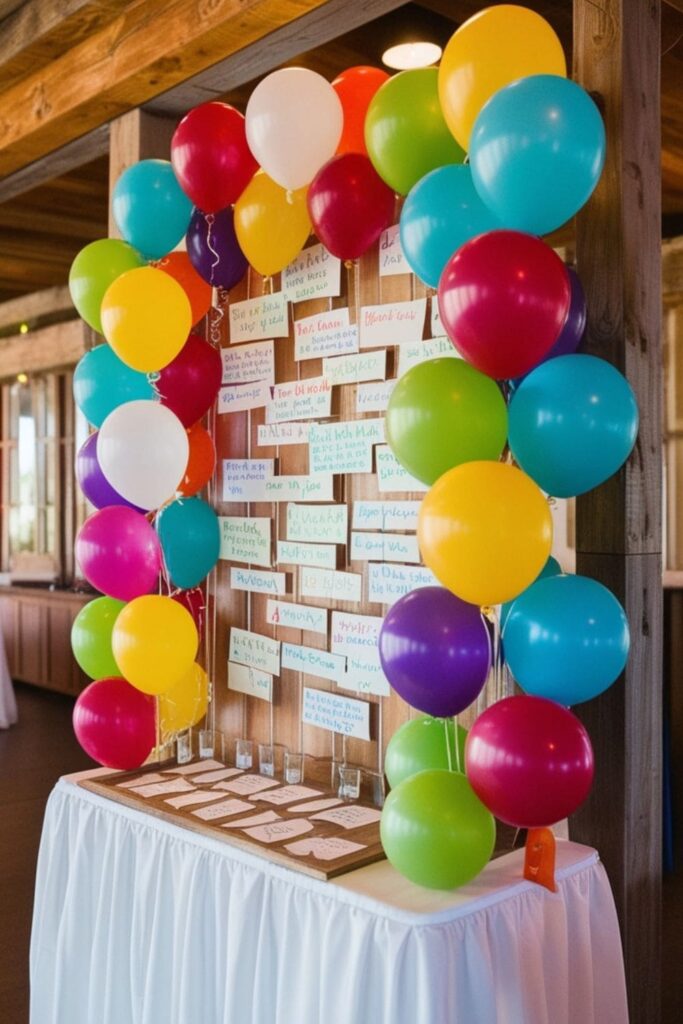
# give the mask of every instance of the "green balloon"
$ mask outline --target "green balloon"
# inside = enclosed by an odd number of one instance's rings
[[[126,242],[116,239],[107,238],[94,241],[85,246],[76,256],[71,266],[69,277],[69,287],[72,300],[81,318],[97,331],[102,334],[100,309],[103,297],[112,282],[126,271],[145,266],[145,261],[139,252]]]
[[[415,365],[400,377],[391,395],[386,414],[386,431],[388,444],[398,460],[408,472],[430,486],[447,471],[463,463],[482,460],[498,461],[507,438],[508,416],[506,403],[496,382],[461,359],[443,357]]]
[[[125,602],[104,596],[91,601],[81,609],[73,623],[71,633],[71,645],[76,660],[85,673],[93,679],[100,679],[121,674],[113,655],[111,641],[114,624],[120,612],[125,606]]]
[[[458,738],[459,758],[455,746],[455,729],[453,720],[436,718],[424,714],[406,722],[392,735],[386,750],[385,765],[385,773],[391,787],[395,788],[403,781],[422,771],[429,769],[451,769],[464,771],[465,760],[464,753],[467,730],[458,724]],[[450,750],[450,765],[448,750],[446,744],[446,728],[448,732],[448,746]]]
[[[365,141],[369,157],[380,177],[396,192],[406,195],[415,184],[429,172],[448,164],[463,164],[465,154],[449,131],[443,116],[438,96],[438,68],[421,68],[398,73],[385,82],[375,94],[368,108],[365,123]]]
[[[452,889],[468,883],[479,873],[490,859],[495,845],[495,820],[477,797],[463,774],[442,770],[427,770],[406,779],[390,792],[383,809],[380,825],[381,839],[387,857],[398,872],[416,884],[435,889]]]

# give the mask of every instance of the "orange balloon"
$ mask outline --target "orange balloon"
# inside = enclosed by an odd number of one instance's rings
[[[185,475],[178,488],[179,492],[188,497],[196,494],[207,484],[213,475],[216,461],[216,453],[213,441],[207,430],[198,422],[187,431],[189,446],[189,455]]]
[[[342,134],[336,153],[341,154],[349,152],[367,154],[364,136],[364,126],[366,113],[371,100],[381,85],[389,79],[390,75],[378,68],[367,66],[356,66],[343,72],[331,83],[342,104],[344,118]]]
[[[176,251],[168,254],[156,263],[157,267],[175,279],[181,286],[185,292],[190,302],[192,315],[192,325],[196,325],[207,313],[212,304],[212,288],[195,270],[186,252],[182,251]]]

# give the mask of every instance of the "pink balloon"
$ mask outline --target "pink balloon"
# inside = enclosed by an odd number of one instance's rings
[[[215,400],[222,381],[222,361],[220,351],[197,335],[191,334],[179,354],[166,366],[161,370],[157,386],[161,399],[161,403],[175,413],[187,429],[203,417]]]
[[[119,770],[130,770],[141,766],[154,747],[156,735],[154,698],[141,692],[120,677],[108,677],[90,684],[77,698],[73,712],[73,726],[78,741],[87,754],[102,765]]]
[[[98,590],[110,597],[125,601],[150,593],[156,588],[161,565],[161,549],[156,532],[144,516],[131,508],[119,506],[108,506],[91,515],[82,526],[77,536],[75,548],[76,558],[86,579]]]
[[[584,727],[571,711],[548,699],[524,695],[506,698],[490,706],[477,718],[468,735],[465,758],[467,777],[476,794],[495,817],[516,827],[529,828],[548,826],[569,816],[584,802],[591,788],[594,770],[593,752],[589,737]]]
[[[203,634],[204,623],[206,610],[206,600],[203,592],[200,586],[195,587],[187,590],[181,590],[171,596],[177,602],[187,609],[192,616],[198,631],[200,642]]]

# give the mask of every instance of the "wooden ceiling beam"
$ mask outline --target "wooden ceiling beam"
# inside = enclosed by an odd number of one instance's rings
[[[14,198],[70,172],[86,163],[107,154],[109,150],[109,124],[103,124],[85,135],[47,153],[33,162],[10,174],[0,181],[0,203],[4,203]],[[0,104],[4,103],[1,94]]]
[[[137,0],[109,24],[21,82],[0,92],[0,175],[10,174],[53,150],[57,145],[70,142],[201,71],[257,42],[271,68],[278,66],[283,59],[277,43],[281,35],[295,36],[299,53],[403,4],[403,0],[368,0],[362,5],[350,4],[345,0],[195,0]]]

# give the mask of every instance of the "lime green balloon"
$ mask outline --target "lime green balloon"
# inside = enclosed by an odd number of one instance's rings
[[[365,141],[369,157],[380,177],[396,192],[406,195],[415,184],[429,172],[445,165],[463,163],[465,154],[449,131],[443,116],[438,96],[438,68],[421,68],[398,73],[385,82],[375,94],[368,108],[365,123]]]
[[[506,403],[496,382],[461,359],[444,357],[417,364],[400,377],[391,395],[386,414],[386,428],[387,440],[395,456],[406,470],[424,483],[431,485],[448,470],[470,461],[497,461],[502,452],[507,438],[508,416]]]
[[[455,745],[455,728],[453,720],[436,718],[424,715],[405,722],[392,736],[387,746],[385,760],[385,773],[391,787],[395,788],[403,781],[422,771],[430,769],[450,769],[464,771],[465,762],[464,753],[467,731],[458,724],[458,739],[459,757]],[[448,749],[446,742],[446,728],[448,732]]]
[[[85,246],[76,256],[71,267],[69,277],[69,287],[72,300],[80,316],[98,332],[102,334],[102,325],[100,317],[100,306],[105,293],[111,284],[123,273],[129,270],[145,266],[145,261],[139,252],[125,241],[107,238],[94,241]]]
[[[84,672],[93,679],[100,679],[121,674],[112,652],[112,631],[116,620],[120,612],[125,606],[125,602],[104,596],[91,601],[81,609],[72,625],[71,638],[72,649],[77,662]]]
[[[442,770],[426,770],[406,779],[390,792],[383,809],[380,825],[381,840],[387,857],[398,872],[416,884],[435,889],[452,889],[468,883],[479,873],[490,859],[495,845],[495,820],[477,797],[463,774]]]

